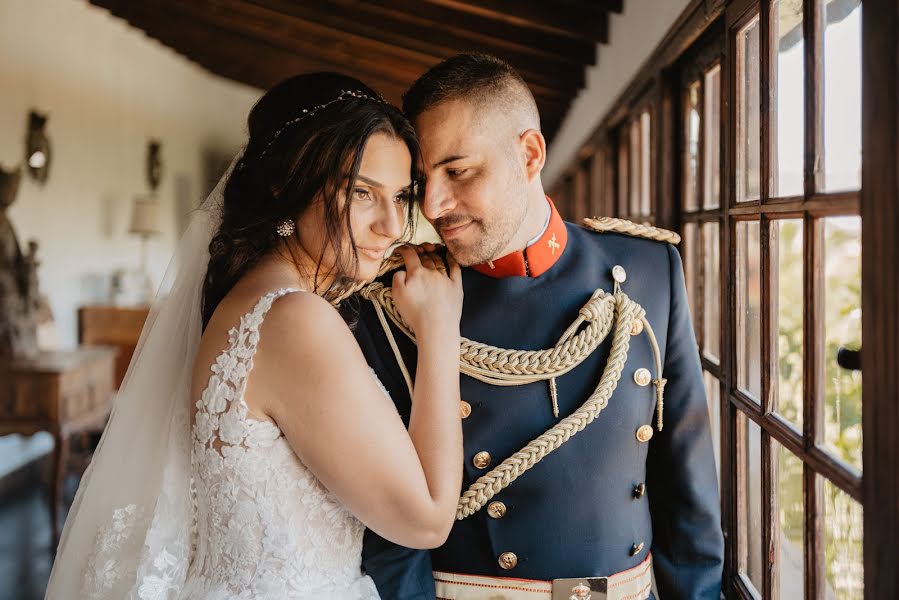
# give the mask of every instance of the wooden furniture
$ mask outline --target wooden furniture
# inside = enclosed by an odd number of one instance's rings
[[[111,410],[115,369],[116,348],[99,347],[82,347],[72,351],[45,352],[31,359],[0,359],[0,435],[16,434],[31,435],[40,431],[49,431],[54,437],[53,469],[51,501],[51,512],[55,548],[60,534],[59,509],[69,454],[69,439],[73,434],[103,428]]]
[[[127,370],[149,312],[149,307],[137,307],[131,308],[101,305],[79,307],[78,317],[79,342],[84,345],[104,345],[116,347],[119,351],[116,359],[114,389],[119,388]]]

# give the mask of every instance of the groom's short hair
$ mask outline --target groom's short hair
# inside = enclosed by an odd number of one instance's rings
[[[412,121],[432,107],[443,102],[462,99],[470,102],[477,106],[498,107],[503,113],[520,119],[524,127],[540,130],[539,113],[532,94],[522,77],[506,62],[491,55],[480,53],[465,53],[448,58],[427,71],[403,94],[403,112]]]

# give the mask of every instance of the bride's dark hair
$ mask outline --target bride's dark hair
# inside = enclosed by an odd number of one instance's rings
[[[377,93],[356,79],[336,73],[315,73],[292,77],[273,87],[255,104],[248,117],[249,140],[243,155],[236,163],[225,185],[221,224],[210,244],[210,257],[203,290],[202,316],[204,329],[217,306],[242,276],[266,254],[278,246],[280,238],[276,231],[280,221],[297,218],[318,197],[324,202],[324,225],[327,241],[316,260],[318,266],[314,275],[315,292],[329,299],[337,298],[352,282],[357,274],[358,258],[354,250],[347,251],[343,242],[348,239],[355,249],[348,201],[341,206],[339,199],[342,185],[347,199],[351,198],[365,145],[373,133],[385,133],[405,142],[412,157],[412,182],[419,181],[419,146],[413,127],[397,108],[381,100]],[[411,233],[416,198],[409,198],[406,236]],[[323,267],[321,262],[329,246],[335,259],[334,265]],[[326,289],[318,289],[321,280],[329,281]]]

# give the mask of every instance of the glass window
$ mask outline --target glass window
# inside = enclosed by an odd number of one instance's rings
[[[861,174],[861,4],[858,0],[827,0],[824,4],[824,19],[826,24],[824,34],[824,191],[855,190],[860,188]]]
[[[721,412],[720,383],[718,379],[708,371],[704,371],[704,377],[705,389],[709,411],[710,426],[716,469],[716,473],[720,490],[721,485]]]
[[[720,64],[717,64],[705,74],[704,85],[704,108],[703,112],[704,126],[703,195],[703,205],[706,210],[720,207],[720,152],[721,68]]]
[[[688,211],[698,210],[698,192],[697,188],[700,154],[700,115],[699,111],[700,95],[700,82],[696,81],[689,86],[686,93],[685,140],[686,150],[684,160],[684,208]]]
[[[720,295],[720,259],[719,226],[717,221],[705,223],[702,227],[703,233],[703,306],[702,312],[703,324],[703,353],[709,360],[718,363],[720,355],[721,306]],[[694,317],[699,319],[699,314]]]
[[[840,458],[861,471],[862,444],[861,401],[862,385],[861,372],[845,370],[837,364],[838,348],[861,349],[861,220],[858,216],[824,218],[823,277],[824,313],[822,321],[824,337],[824,442]]]
[[[737,289],[737,307],[736,311],[738,342],[737,353],[738,373],[737,382],[739,387],[750,395],[758,402],[761,397],[761,357],[760,353],[761,327],[761,287],[760,264],[760,225],[758,221],[736,223],[737,267],[736,279]]]
[[[772,309],[772,318],[776,319],[776,350],[777,368],[772,375],[775,398],[775,410],[802,431],[803,419],[803,376],[804,342],[803,319],[805,294],[803,286],[804,251],[802,219],[786,219],[772,222],[770,227],[773,270],[772,274],[775,305]]]
[[[772,452],[777,465],[772,488],[776,494],[777,515],[773,527],[777,581],[774,586],[776,597],[780,600],[802,599],[804,595],[804,527],[805,511],[804,506],[803,463],[799,458],[775,441],[772,441]]]
[[[771,68],[774,97],[771,113],[772,167],[771,171],[773,180],[770,195],[774,197],[799,196],[803,194],[804,137],[804,116],[805,112],[803,14],[802,2],[795,0],[774,0],[772,11],[772,30],[777,54]]]
[[[738,428],[741,436],[740,461],[740,477],[742,489],[738,503],[739,523],[740,532],[739,539],[739,563],[740,571],[757,591],[762,590],[763,555],[762,548],[762,509],[761,430],[757,424],[740,412],[738,412]]]
[[[863,511],[861,505],[831,483],[825,480],[823,485],[824,495],[824,526],[825,584],[824,597],[842,600],[864,600],[863,555]]]
[[[737,39],[738,92],[737,97],[738,108],[737,155],[737,202],[756,200],[760,197],[760,107],[759,74],[760,48],[759,21],[757,16],[739,32]]]

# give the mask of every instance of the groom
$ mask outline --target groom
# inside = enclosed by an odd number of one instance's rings
[[[579,598],[633,600],[650,597],[653,571],[661,600],[719,599],[724,551],[715,468],[701,368],[687,302],[680,257],[674,246],[659,240],[677,241],[675,234],[611,219],[591,223],[597,230],[564,222],[543,189],[540,174],[547,154],[534,99],[520,76],[508,64],[487,55],[467,54],[448,59],[422,76],[404,95],[404,109],[420,133],[426,183],[422,209],[463,269],[465,300],[461,328],[464,338],[503,349],[529,351],[553,348],[581,313],[590,318],[578,327],[584,329],[614,307],[617,328],[603,329],[603,342],[571,358],[576,367],[549,377],[542,371],[531,379],[499,373],[505,365],[492,363],[487,378],[462,375],[460,416],[463,420],[465,454],[464,503],[446,543],[431,552],[401,548],[367,532],[362,563],[384,599]],[[375,303],[364,301],[356,338],[405,419],[410,413],[410,398],[401,363],[414,370],[416,348],[407,335],[376,313]],[[570,346],[559,349],[556,358],[574,352]],[[595,292],[599,299],[582,311]]]

